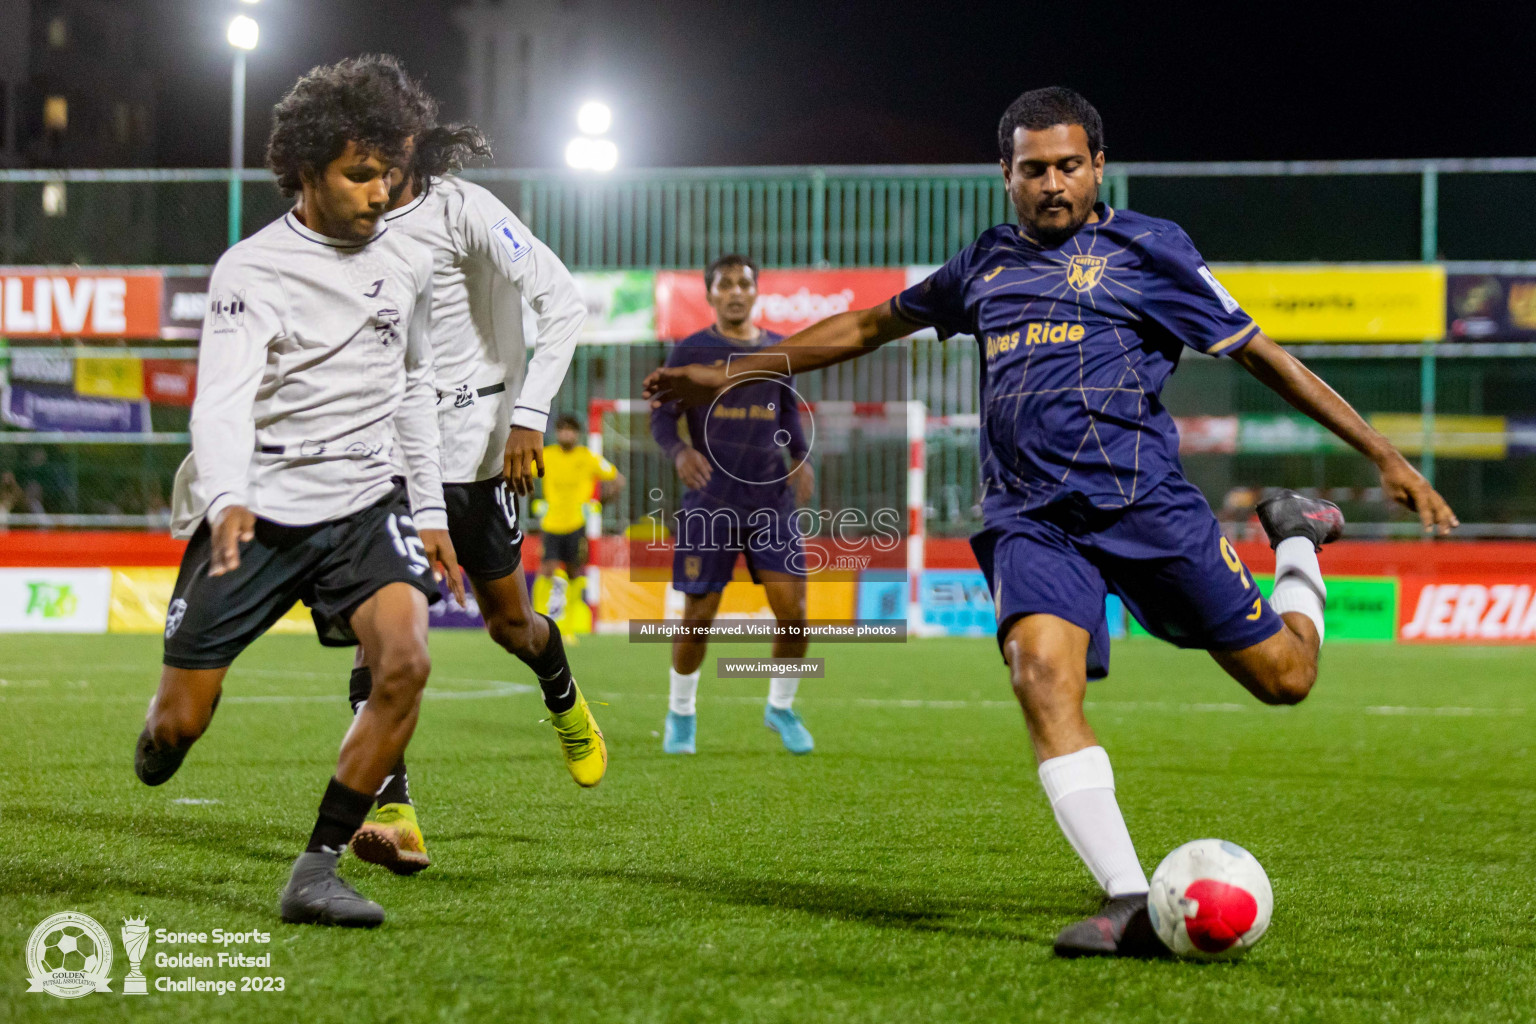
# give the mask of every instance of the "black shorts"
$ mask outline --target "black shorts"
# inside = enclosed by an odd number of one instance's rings
[[[568,533],[544,533],[542,561],[547,562],[553,561],[564,563],[569,573],[574,573],[585,567],[586,557],[586,538],[584,529]]]
[[[522,533],[519,526],[517,496],[507,489],[504,479],[497,477],[473,483],[444,484],[450,537],[460,564],[473,579],[488,582],[509,576],[521,569]]]
[[[349,625],[350,616],[372,595],[390,583],[403,582],[418,587],[432,604],[441,597],[413,522],[404,488],[398,487],[374,505],[341,519],[305,526],[287,526],[257,518],[254,539],[241,546],[239,568],[220,577],[208,576],[212,533],[206,520],[200,525],[184,553],[168,610],[165,632],[164,665],[188,670],[226,667],[301,599],[311,610],[322,645],[351,646],[358,642]]]

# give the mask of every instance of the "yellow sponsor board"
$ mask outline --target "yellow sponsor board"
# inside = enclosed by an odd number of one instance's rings
[[[78,395],[129,400],[141,400],[145,397],[142,362],[139,358],[116,357],[103,358],[80,357],[75,360],[75,389]]]
[[[1445,332],[1446,284],[1444,268],[1433,265],[1298,265],[1229,265],[1212,267],[1216,277],[1268,336],[1285,342],[1416,342],[1441,339]]]
[[[601,592],[598,631],[623,631],[630,619],[681,618],[680,594],[671,593],[673,607],[669,609],[669,585],[663,580],[633,580],[628,569],[603,568],[599,570]],[[823,580],[813,578],[807,582],[807,618],[851,620],[855,615],[857,583],[847,578]],[[764,587],[751,582],[749,574],[739,570],[732,584],[724,589],[718,614],[720,618],[772,617]]]
[[[107,632],[160,634],[164,632],[167,610],[177,573],[174,567],[113,568]],[[297,604],[268,632],[315,635],[315,628],[307,609],[301,604]]]
[[[1434,419],[1433,439],[1436,456],[1500,460],[1507,456],[1507,424],[1503,416],[1488,416],[1437,414]],[[1370,424],[1385,436],[1401,451],[1407,454],[1421,454],[1424,447],[1424,420],[1420,414],[1389,414],[1377,413],[1369,417]]]

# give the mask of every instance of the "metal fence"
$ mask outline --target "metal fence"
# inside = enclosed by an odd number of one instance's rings
[[[477,169],[464,174],[494,191],[574,269],[700,266],[723,251],[741,251],[769,266],[875,266],[942,262],[986,227],[1010,217],[998,170],[992,165],[732,168],[635,170],[598,177],[535,170]],[[1109,164],[1105,192],[1107,202],[1179,221],[1211,261],[1536,260],[1536,159]],[[8,264],[161,265],[211,264],[226,247],[230,172],[215,170],[11,171],[0,171],[0,262]],[[276,217],[289,205],[262,170],[243,171],[240,224],[247,235]]]
[[[466,173],[495,191],[574,269],[698,267],[723,251],[742,251],[768,266],[878,266],[938,263],[1009,212],[996,167],[810,167],[633,171],[597,178],[549,172],[490,169]],[[1181,222],[1212,261],[1357,260],[1536,260],[1536,159],[1208,164],[1111,164],[1106,183],[1107,201]],[[0,171],[0,265],[150,265],[203,273],[226,245],[228,171]],[[1536,414],[1536,362],[1527,346],[1426,345],[1417,346],[1314,346],[1299,350],[1364,411],[1418,413],[1429,443],[1419,458],[1468,520],[1489,534],[1536,529],[1536,474],[1531,459],[1436,457],[1434,415]],[[139,525],[162,522],[171,473],[185,448],[185,411],[155,408],[152,435],[124,439],[38,436],[0,430],[0,521],[16,525]],[[1411,529],[1372,494],[1369,467],[1352,453],[1191,455],[1188,469],[1214,500],[1267,482],[1318,488],[1344,500],[1351,518],[1381,532]],[[970,346],[919,342],[906,348],[905,389],[887,387],[870,361],[858,361],[804,383],[809,399],[922,400],[937,417],[974,414],[979,367]],[[973,428],[937,424],[930,439],[929,505],[931,533],[963,533],[975,523],[976,475]],[[663,358],[660,344],[581,346],[557,407],[582,416],[592,398],[634,398],[645,373]],[[1166,402],[1177,414],[1263,413],[1277,400],[1226,362],[1191,357],[1170,386]],[[262,171],[247,171],[240,220],[247,234],[279,215],[288,205]]]

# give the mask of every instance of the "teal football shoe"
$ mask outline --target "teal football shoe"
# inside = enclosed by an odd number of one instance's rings
[[[673,754],[695,754],[696,715],[683,715],[669,711],[665,722],[663,742],[664,753]]]
[[[779,734],[787,751],[797,755],[808,754],[814,750],[814,741],[799,715],[792,709],[778,709],[769,704],[765,709],[764,725]]]

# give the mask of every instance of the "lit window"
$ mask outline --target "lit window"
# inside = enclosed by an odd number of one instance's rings
[[[45,128],[50,131],[62,132],[68,129],[68,102],[66,98],[61,96],[50,96],[45,99],[43,112]]]
[[[52,217],[63,217],[67,211],[67,197],[66,184],[61,181],[51,181],[44,184],[42,191],[42,206],[45,216]]]
[[[54,49],[63,49],[67,44],[68,40],[67,21],[63,15],[57,15],[49,21],[47,29],[47,37],[48,45]]]

